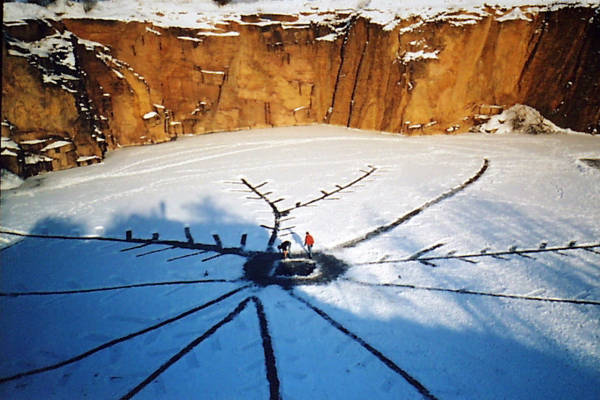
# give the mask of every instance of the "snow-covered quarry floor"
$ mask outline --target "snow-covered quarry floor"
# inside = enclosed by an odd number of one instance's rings
[[[133,249],[136,243],[1,235],[0,263],[0,398],[169,398],[398,399],[421,398],[458,399],[600,399],[600,246],[600,202],[600,171],[579,159],[600,159],[599,137],[571,134],[546,136],[484,135],[404,137],[317,126],[184,137],[167,144],[113,151],[102,164],[30,178],[18,189],[1,192],[1,230],[55,236],[88,236],[125,239],[127,229],[137,238],[173,239],[185,243],[184,228],[188,226],[195,242],[214,244],[217,233],[224,247],[239,247],[241,235],[247,234],[246,250],[266,251],[273,219],[270,205],[243,190],[242,178],[259,189],[282,210],[293,209],[282,223],[282,239],[292,241],[292,257],[305,257],[302,241],[307,230],[317,239],[314,251],[335,257],[346,269],[337,279],[323,283],[261,286],[245,278],[245,257],[226,255],[203,262],[215,252],[180,258],[198,251],[153,244]],[[355,180],[372,165],[376,172],[349,188],[307,207],[294,207]]]

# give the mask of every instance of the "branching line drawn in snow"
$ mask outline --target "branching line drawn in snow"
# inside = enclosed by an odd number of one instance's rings
[[[20,239],[11,244],[4,247],[0,248],[0,253],[13,247],[18,245],[22,243],[24,239]]]
[[[320,201],[330,198],[334,195],[343,191],[351,187],[364,180],[370,176],[377,171],[377,168],[371,165],[367,165],[368,169],[363,171],[361,168],[362,175],[352,181],[347,183],[343,185],[335,185],[335,189],[331,191],[321,191],[322,195],[307,201],[303,202],[296,203],[295,206],[282,211],[283,214],[287,214],[295,209],[310,206]]]
[[[121,249],[120,252],[125,252],[142,248],[150,245],[152,243],[143,243],[145,244],[137,245],[132,247],[124,248],[126,249]]]
[[[294,210],[300,208],[307,207],[324,200],[335,199],[334,195],[343,191],[353,186],[367,178],[375,172],[377,168],[371,165],[367,165],[368,169],[360,171],[362,175],[348,183],[342,185],[336,184],[334,189],[330,191],[321,190],[321,195],[307,201],[301,202],[296,202],[294,206],[281,211],[276,204],[284,200],[282,197],[275,200],[270,200],[268,196],[273,192],[263,192],[258,190],[269,182],[263,182],[257,185],[253,185],[243,177],[240,182],[248,188],[246,192],[257,196],[250,199],[262,200],[266,202],[272,210],[274,217],[274,223],[272,227],[261,225],[265,229],[271,230],[271,235],[267,247],[272,248],[278,236],[281,229],[282,218],[289,215]]]
[[[136,288],[161,286],[182,285],[209,283],[236,283],[241,281],[239,280],[215,279],[204,279],[200,280],[176,281],[143,283],[106,287],[68,290],[54,291],[41,291],[19,292],[0,292],[0,297],[38,296],[51,295],[59,295],[78,294],[98,292],[118,290]]]
[[[117,344],[127,341],[136,337],[157,329],[186,317],[199,311],[219,303],[241,291],[250,287],[252,285],[245,285],[228,292],[221,296],[199,306],[195,307],[173,317],[139,331],[134,332],[122,337],[112,340],[71,358],[55,364],[23,372],[7,377],[0,377],[0,383],[3,383],[21,378],[27,376],[41,373],[57,369],[62,367],[82,360],[100,351],[111,347]]]
[[[600,252],[592,249],[593,248],[583,248],[583,250],[585,250],[589,252],[595,253],[596,254],[600,254]]]
[[[0,230],[0,234],[31,238],[45,239],[68,240],[91,241],[104,241],[126,243],[137,243],[140,245],[120,250],[123,251],[129,251],[151,245],[159,245],[168,246],[168,248],[163,248],[159,251],[167,250],[173,248],[177,248],[193,250],[201,250],[207,252],[212,252],[224,255],[235,255],[244,257],[248,257],[254,254],[255,252],[245,250],[243,246],[237,247],[224,247],[218,244],[211,244],[199,243],[191,241],[163,240],[158,239],[158,233],[154,238],[148,239],[130,237],[128,231],[128,236],[124,239],[120,238],[95,236],[78,236],[56,235],[49,235],[35,234],[4,230]],[[157,251],[147,253],[150,254]]]
[[[374,238],[384,233],[388,232],[411,219],[428,208],[440,202],[453,196],[466,188],[478,180],[486,171],[489,165],[488,159],[484,159],[483,165],[478,172],[466,181],[435,198],[427,202],[389,224],[381,226],[359,237],[340,244],[334,247],[333,249],[350,248]]]
[[[288,294],[302,303],[315,312],[334,327],[355,341],[377,358],[393,371],[400,375],[421,394],[424,398],[432,400],[437,398],[426,388],[418,380],[413,377],[378,350],[371,346],[366,341],[343,326],[343,325],[336,321],[326,313],[303,298],[295,294],[291,289]]]
[[[248,182],[246,179],[242,178],[241,181],[245,186],[247,186],[250,192],[257,196],[256,199],[265,201],[270,207],[274,216],[274,226],[270,228],[266,227],[267,229],[271,229],[272,232],[268,242],[268,246],[270,249],[274,245],[280,226],[280,222],[282,215],[278,208],[276,204],[279,201],[272,201],[267,197],[270,193],[262,193],[259,189],[267,184],[267,181],[255,186]]]
[[[381,287],[402,288],[420,290],[455,293],[462,294],[484,296],[504,298],[523,300],[563,303],[579,304],[584,305],[600,305],[600,300],[569,299],[561,298],[547,298],[534,296],[518,295],[512,294],[492,293],[476,291],[464,289],[454,289],[434,287],[430,287],[407,284],[381,283],[372,283],[356,281],[351,279],[343,279],[346,281],[354,283],[359,285],[373,287]]]
[[[199,255],[205,254],[209,251],[202,250],[202,251],[192,253],[184,255],[171,258],[170,258],[165,261],[170,262],[178,260],[185,258],[191,257]]]
[[[165,251],[177,248],[177,246],[170,246],[168,247],[154,250],[143,253],[137,254],[136,257],[141,257]]]
[[[509,260],[503,256],[515,255],[526,258],[534,259],[527,254],[548,253],[552,253],[562,255],[568,255],[560,252],[565,251],[583,250],[597,254],[600,254],[599,252],[593,249],[600,248],[600,243],[586,244],[577,245],[574,240],[565,246],[558,246],[548,247],[545,242],[536,248],[529,248],[519,249],[514,246],[505,251],[499,251],[489,252],[489,249],[484,249],[477,253],[456,254],[452,252],[444,256],[424,256],[425,254],[438,248],[445,244],[440,243],[420,251],[409,257],[400,259],[390,259],[374,261],[357,264],[358,265],[364,265],[400,263],[416,261],[428,266],[437,267],[434,261],[455,259],[461,261],[472,263],[476,263],[478,259],[488,257],[503,260]]]
[[[213,335],[223,326],[234,320],[246,307],[250,301],[254,302],[257,312],[265,357],[265,362],[267,369],[267,378],[270,388],[270,400],[277,400],[281,399],[279,391],[279,381],[275,364],[275,359],[267,323],[262,304],[257,297],[252,296],[245,299],[237,305],[235,309],[201,335],[195,339],[164,363],[144,380],[120,399],[125,400],[130,399],[142,390],[169,368],[205,340]]]
[[[130,399],[138,393],[180,359],[196,347],[200,343],[214,334],[222,326],[230,322],[239,314],[244,310],[250,299],[248,298],[239,303],[237,307],[224,318],[210,328],[203,334],[195,339],[152,373],[143,381],[123,396],[120,398],[123,400]]]

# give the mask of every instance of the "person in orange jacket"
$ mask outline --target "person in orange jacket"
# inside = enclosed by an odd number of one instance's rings
[[[306,233],[304,244],[307,248],[308,255],[312,260],[312,248],[314,244],[314,238],[309,234],[311,233],[307,232]]]

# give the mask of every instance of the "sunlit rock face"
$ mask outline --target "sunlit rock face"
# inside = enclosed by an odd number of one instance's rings
[[[424,134],[464,132],[517,103],[531,106],[559,126],[595,134],[600,130],[600,18],[594,8],[574,7],[543,11],[529,8],[487,9],[485,13],[454,12],[437,19],[410,18],[385,26],[350,13],[329,14],[323,24],[305,24],[300,15],[249,15],[211,27],[189,28],[156,26],[149,23],[87,19],[39,20],[5,24],[2,70],[2,167],[23,176],[100,161],[108,148],[171,141],[179,135],[264,127],[321,123],[407,134]]]

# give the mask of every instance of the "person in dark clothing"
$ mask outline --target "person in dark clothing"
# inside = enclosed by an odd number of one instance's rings
[[[276,247],[283,253],[283,258],[286,259],[290,250],[291,244],[291,242],[286,240]]]

